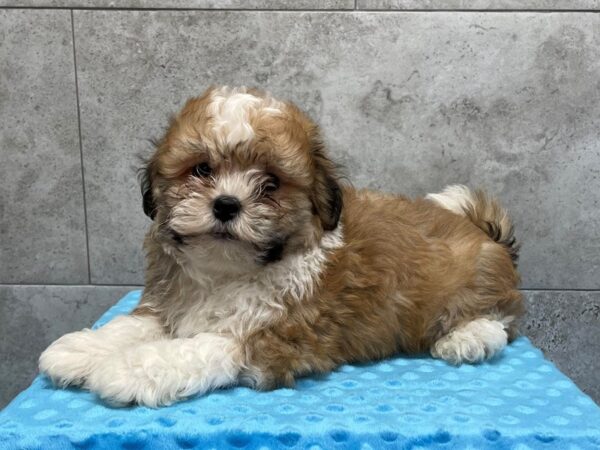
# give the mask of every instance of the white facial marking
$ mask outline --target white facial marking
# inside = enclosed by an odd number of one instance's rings
[[[230,88],[226,86],[213,91],[211,98],[212,102],[208,107],[208,112],[212,116],[213,132],[216,138],[223,144],[231,147],[250,140],[254,137],[254,130],[250,122],[253,115],[259,112],[274,115],[281,113],[283,105],[278,101],[268,96],[264,98],[249,94],[246,88]]]
[[[443,359],[453,364],[460,364],[464,362],[472,363],[479,362],[492,357],[501,351],[507,344],[507,335],[503,321],[480,318],[467,323],[451,331],[440,339],[432,346],[431,351],[432,356]],[[510,323],[510,320],[505,321]]]
[[[425,198],[435,202],[440,206],[457,214],[465,216],[465,210],[471,207],[475,204],[475,199],[469,188],[463,185],[452,185],[446,187],[441,193],[433,194],[427,194]]]
[[[251,169],[246,171],[235,171],[219,176],[214,187],[214,198],[223,195],[233,196],[242,202],[253,199],[257,192],[257,184],[254,180],[261,175],[261,171],[255,169]]]

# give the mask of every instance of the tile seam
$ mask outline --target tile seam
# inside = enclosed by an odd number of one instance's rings
[[[267,12],[300,13],[304,12],[315,13],[327,12],[344,13],[397,13],[485,13],[535,13],[546,14],[551,13],[562,14],[567,13],[590,14],[595,14],[600,13],[600,9],[505,9],[471,9],[451,8],[445,9],[441,8],[431,9],[416,8],[406,9],[304,9],[259,9],[237,8],[222,8],[218,9],[212,8],[126,8],[61,6],[0,6],[0,10],[56,10],[79,11],[112,11],[116,12],[129,11],[144,11],[155,12],[160,11],[169,12],[184,11],[195,12],[241,12],[256,13]]]
[[[85,231],[88,280],[88,283],[91,284],[91,269],[90,256],[89,233],[87,211],[87,205],[84,162],[82,143],[81,124],[80,103],[78,81],[78,74],[75,37],[74,24],[74,17],[73,10],[70,10],[71,31],[72,37],[73,63],[77,114],[78,134],[82,188]]]

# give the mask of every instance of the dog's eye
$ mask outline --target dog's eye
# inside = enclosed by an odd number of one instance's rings
[[[276,191],[279,187],[280,185],[280,181],[278,177],[274,175],[269,173],[268,175],[267,173],[268,179],[264,182],[263,187],[264,192],[269,193]]]
[[[197,165],[193,168],[192,173],[195,176],[200,178],[209,176],[212,172],[212,169],[208,163],[204,162]]]

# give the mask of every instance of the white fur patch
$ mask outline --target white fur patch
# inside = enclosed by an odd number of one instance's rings
[[[209,191],[201,190],[190,193],[188,197],[177,204],[172,210],[169,225],[173,230],[185,236],[201,235],[211,231],[226,230],[230,232],[242,242],[264,242],[271,234],[271,221],[276,215],[272,208],[257,201],[257,187],[262,175],[261,171],[254,169],[243,171],[234,171],[216,178],[214,188]],[[234,250],[235,245],[229,245],[223,242],[213,242],[203,243],[198,246],[188,246],[187,251],[193,250],[194,254],[190,256],[190,262],[182,264],[185,270],[193,269],[200,259],[210,264],[207,271],[214,275],[214,272],[229,272],[231,268],[241,262],[247,262]],[[234,196],[243,205],[239,215],[225,226],[215,218],[213,211],[213,201],[221,195]],[[231,258],[225,258],[228,267],[220,267],[216,262],[214,256],[208,251],[217,244],[223,250],[227,248]],[[248,257],[248,249],[244,249]],[[247,263],[252,265],[252,260]]]
[[[466,209],[475,204],[475,200],[469,188],[463,185],[452,185],[446,187],[441,193],[433,194],[427,194],[425,198],[435,202],[440,206],[457,214],[464,216]]]
[[[204,393],[213,389],[230,385],[236,381],[241,367],[240,348],[232,339],[212,333],[202,333],[193,338],[183,339],[165,339],[141,344],[124,352],[118,353],[104,360],[103,364],[90,374],[85,386],[102,397],[118,404],[125,404],[134,402],[153,407],[165,405],[198,393]]]
[[[233,171],[227,174],[221,176],[215,180],[216,183],[214,189],[213,198],[216,198],[222,195],[232,195],[243,202],[253,199],[256,194],[256,184],[255,179],[261,177],[261,171],[257,169],[249,169],[251,170],[239,171]]]
[[[453,330],[448,334],[440,339],[432,346],[431,351],[432,356],[443,359],[453,364],[460,364],[464,362],[473,363],[479,362],[492,357],[501,351],[507,344],[507,334],[505,330],[505,325],[502,321],[480,318],[467,323]]]
[[[222,143],[232,147],[240,143],[251,140],[254,136],[254,131],[250,123],[251,115],[255,113],[259,110],[267,114],[277,114],[281,113],[282,104],[278,101],[268,96],[264,98],[250,94],[245,87],[235,88],[225,86],[213,91],[211,98],[212,102],[208,107],[208,111],[212,118],[213,133],[218,140]]]
[[[330,232],[326,232],[323,236],[321,242],[321,248],[325,250],[334,250],[340,248],[344,245],[343,232],[343,228],[340,222],[335,229]]]
[[[87,377],[101,365],[106,357],[142,342],[155,339],[163,335],[163,328],[154,317],[120,316],[97,330],[86,329],[64,335],[49,346],[41,355],[39,361],[40,372],[45,373],[59,386],[76,385],[82,384]]]
[[[311,295],[326,261],[328,252],[343,245],[343,232],[340,224],[335,230],[325,233],[319,245],[306,252],[287,256],[281,261],[269,264],[258,271],[236,276],[227,275],[220,279],[213,275],[190,274],[194,280],[181,280],[180,299],[171,299],[169,311],[174,315],[167,320],[177,337],[189,337],[201,332],[212,332],[227,333],[240,338],[247,336],[249,332],[278,318],[284,311],[283,298],[290,298],[297,301]]]
[[[153,407],[168,404],[185,397],[235,383],[241,367],[239,346],[231,338],[212,333],[200,333],[189,339],[172,339],[165,335],[163,327],[151,316],[119,316],[98,330],[85,330],[68,334],[57,340],[41,355],[39,363],[40,371],[51,377],[55,384],[64,387],[68,385],[80,385],[97,393],[102,397],[114,403],[123,404],[134,402]]]

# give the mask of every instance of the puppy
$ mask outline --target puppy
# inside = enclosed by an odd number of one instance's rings
[[[144,242],[147,259],[145,289],[139,305],[130,315],[118,317],[99,329],[75,332],[58,339],[40,356],[40,370],[60,386],[79,385],[116,404],[137,403],[154,407],[236,383],[263,390],[292,385],[295,378],[312,373],[330,371],[342,363],[371,361],[400,353],[411,354],[427,352],[452,364],[475,363],[497,355],[516,334],[516,322],[523,310],[515,264],[518,250],[508,215],[493,199],[462,186],[449,186],[443,192],[416,199],[341,186],[335,166],[327,156],[316,125],[294,105],[253,89],[216,87],[189,101],[172,122],[143,173],[143,208],[153,221]]]

